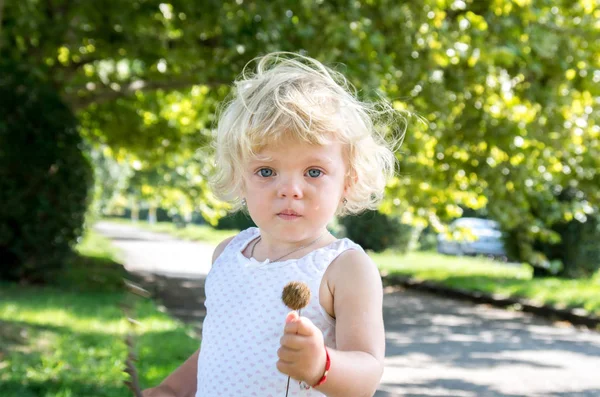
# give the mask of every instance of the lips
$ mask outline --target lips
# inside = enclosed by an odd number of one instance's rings
[[[293,221],[301,218],[302,216],[295,211],[290,209],[285,209],[287,210],[282,211],[276,215],[280,218],[287,221]]]
[[[289,209],[283,211],[279,213],[278,214],[278,215],[291,216],[300,216],[297,212]]]

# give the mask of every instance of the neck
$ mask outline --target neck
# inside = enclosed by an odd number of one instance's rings
[[[268,259],[272,261],[277,261],[280,257],[285,256],[280,260],[292,259],[298,257],[298,255],[302,256],[311,251],[331,243],[335,239],[325,228],[318,233],[297,241],[285,241],[261,232],[260,240],[256,243],[253,256],[258,260],[263,260]]]

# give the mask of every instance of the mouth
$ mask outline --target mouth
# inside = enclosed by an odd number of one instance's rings
[[[287,209],[277,214],[279,215],[283,215],[296,216],[300,216],[296,211],[289,209]]]
[[[295,211],[291,210],[288,209],[277,214],[277,216],[284,219],[289,220],[297,219],[301,217],[302,216]]]

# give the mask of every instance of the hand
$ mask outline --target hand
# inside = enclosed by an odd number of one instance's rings
[[[311,385],[313,385],[319,381],[323,374],[326,362],[326,355],[323,334],[308,318],[298,316],[297,312],[294,311],[289,313],[286,319],[286,324],[284,328],[284,334],[280,342],[281,346],[278,351],[278,356],[277,369],[281,372],[299,381],[304,381]]]

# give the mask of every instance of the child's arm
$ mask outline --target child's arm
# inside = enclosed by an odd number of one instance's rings
[[[199,349],[180,366],[166,378],[156,388],[147,389],[143,391],[143,397],[194,397],[197,390],[197,366],[200,349]],[[215,249],[213,253],[212,261],[213,265],[215,261],[223,251],[227,245],[235,236],[233,236],[221,242]]]
[[[173,372],[157,387],[145,390],[142,393],[143,397],[194,397],[196,392],[197,385],[196,381],[197,373],[197,365],[200,349],[199,349],[180,366]]]
[[[328,349],[331,363],[326,382],[316,389],[330,397],[336,396],[351,397],[373,396],[380,381],[383,372],[385,351],[385,335],[382,312],[383,291],[380,276],[376,267],[367,255],[358,251],[347,251],[331,264],[326,274],[326,281],[334,299],[333,304],[336,320],[336,349]],[[308,318],[294,319],[292,315],[287,318],[281,348],[278,353],[280,358],[277,366],[280,371],[300,380],[304,380],[311,385],[315,384],[323,375],[326,359],[322,333]]]

